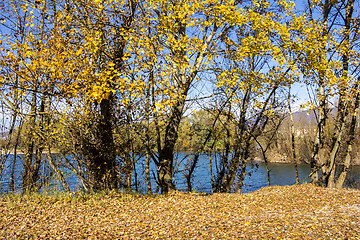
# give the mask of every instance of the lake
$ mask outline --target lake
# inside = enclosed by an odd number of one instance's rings
[[[243,188],[242,193],[252,192],[268,185],[266,168],[264,162],[249,162],[247,165],[247,173]],[[205,154],[200,156],[198,164],[193,176],[192,186],[195,191],[210,193],[212,192],[211,185],[209,157]],[[295,172],[295,168],[293,164],[275,163],[269,163],[269,166],[271,178],[271,185],[291,185],[296,183]],[[185,160],[178,165],[178,170],[175,174],[175,178],[176,188],[179,190],[186,190],[186,180],[183,174],[186,159],[192,156],[186,157],[187,153],[179,153],[174,156],[178,159],[185,159]],[[5,164],[4,173],[0,183],[0,190],[2,193],[7,192],[10,180],[11,169],[10,162],[12,162],[13,156],[9,156],[9,161]],[[139,185],[138,192],[145,193],[146,186],[145,181],[144,162],[142,161],[136,164],[136,169]],[[76,175],[67,169],[62,169],[72,191],[75,191],[82,188],[80,182]],[[360,176],[360,166],[352,166],[350,173],[348,175],[348,185],[354,183],[356,183],[356,187],[359,188]],[[21,163],[23,155],[18,155],[18,159],[16,167],[15,184],[17,190],[21,189],[22,164]],[[310,165],[306,164],[300,164],[298,167],[300,182],[310,174]],[[50,190],[63,190],[56,176],[45,189]],[[156,187],[156,184],[153,178],[153,173],[156,174],[156,167],[154,163],[150,163],[150,167],[152,179],[151,179],[153,191]],[[41,170],[43,175],[49,171],[49,166],[44,165]],[[213,173],[216,174],[216,167],[213,162]],[[304,181],[309,183],[309,178]],[[133,182],[135,182],[135,178],[133,176]],[[58,157],[55,153],[53,156]]]

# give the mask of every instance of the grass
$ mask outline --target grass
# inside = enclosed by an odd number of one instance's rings
[[[144,196],[117,193],[81,194],[65,194],[61,193],[49,195],[44,194],[20,195],[5,195],[0,204],[0,237],[5,239],[14,238],[26,239],[31,238],[59,238],[76,239],[83,238],[92,239],[96,238],[107,239],[225,239],[360,239],[360,190],[340,190],[319,188],[309,184],[299,186],[271,187],[264,188],[252,193],[244,194],[218,194],[186,193],[176,192],[168,195]]]

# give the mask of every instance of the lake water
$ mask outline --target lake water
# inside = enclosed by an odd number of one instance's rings
[[[261,162],[249,162],[247,165],[247,173],[242,191],[243,193],[250,192],[257,190],[268,185],[267,174],[265,164]],[[201,155],[197,167],[194,172],[192,180],[193,190],[202,192],[211,193],[211,184],[209,159],[207,155]],[[295,168],[293,164],[273,163],[269,163],[269,166],[271,178],[271,185],[291,185],[296,183],[295,172]],[[180,153],[176,155],[176,159],[185,159],[182,163],[179,164],[178,170],[175,174],[175,178],[176,188],[179,190],[186,190],[186,180],[183,173],[185,162],[187,158],[185,153]],[[10,156],[5,166],[3,176],[0,182],[0,191],[3,193],[7,191],[9,186],[11,169],[10,162],[12,162],[13,156]],[[138,192],[144,193],[146,189],[144,167],[144,162],[142,161],[136,164],[137,180],[139,184]],[[63,169],[72,192],[82,188],[78,178],[70,171],[66,169]],[[359,189],[360,175],[360,166],[353,166],[348,176],[348,182]],[[22,163],[22,155],[18,155],[18,159],[16,167],[15,184],[17,190],[21,189]],[[310,174],[310,165],[304,164],[300,164],[298,167],[300,182]],[[154,163],[150,163],[152,189],[155,190],[156,186],[155,180],[153,178],[154,174],[156,174],[156,167]],[[62,190],[59,182],[55,176],[50,185],[45,188],[48,189]],[[44,166],[41,170],[42,174],[46,174],[49,170],[49,166]],[[216,174],[216,166],[213,161],[213,174]],[[309,178],[304,181],[309,183]],[[135,182],[135,178],[133,176],[133,183]],[[57,157],[55,153],[53,157]]]

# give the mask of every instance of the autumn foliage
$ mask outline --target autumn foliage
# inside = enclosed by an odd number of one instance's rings
[[[344,184],[352,160],[359,101],[358,55],[359,27],[357,4],[355,0],[340,1],[316,0],[307,2],[306,7],[292,1],[182,0],[178,1],[98,0],[37,0],[33,2],[8,0],[1,4],[0,61],[0,98],[3,116],[2,131],[5,135],[0,166],[0,176],[5,175],[6,168],[10,180],[5,189],[15,191],[36,192],[57,177],[66,191],[70,191],[66,173],[75,174],[84,190],[90,192],[119,189],[138,190],[136,164],[143,164],[146,169],[147,191],[152,192],[150,178],[156,181],[157,192],[166,193],[176,190],[174,179],[177,161],[174,155],[177,150],[179,136],[185,136],[182,120],[190,115],[196,118],[198,110],[209,115],[206,130],[198,128],[191,133],[196,138],[188,148],[194,157],[185,166],[188,190],[192,190],[191,179],[202,152],[221,154],[212,178],[214,192],[232,192],[240,190],[247,173],[246,165],[256,151],[261,152],[267,164],[266,152],[273,140],[281,123],[292,111],[293,97],[290,88],[295,84],[304,84],[313,89],[310,101],[302,106],[318,114],[316,132],[311,138],[311,181],[318,185],[341,188]],[[337,111],[332,132],[328,132],[330,105],[334,105]],[[336,165],[343,167],[339,178],[335,174]],[[150,173],[150,162],[157,166],[156,172]],[[15,176],[20,164],[20,180]],[[17,152],[23,155],[23,160],[18,161]],[[51,154],[55,150],[59,154],[56,158]]]

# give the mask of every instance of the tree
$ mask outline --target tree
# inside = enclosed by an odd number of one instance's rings
[[[250,156],[250,150],[252,146],[252,141],[262,134],[275,110],[279,107],[280,92],[283,88],[288,86],[298,79],[298,69],[296,65],[301,59],[300,55],[304,44],[300,38],[290,38],[315,28],[312,24],[305,25],[310,22],[305,16],[297,15],[293,8],[293,3],[281,2],[270,10],[267,2],[260,4],[254,4],[247,18],[246,24],[235,26],[233,31],[226,36],[223,41],[226,46],[226,55],[228,68],[221,73],[218,78],[218,85],[230,100],[232,106],[234,118],[230,119],[236,124],[235,145],[232,159],[224,158],[222,170],[218,174],[216,186],[216,191],[223,192],[230,192],[235,186],[235,179],[237,178],[237,188],[241,189],[246,173],[246,164]],[[273,13],[276,6],[277,14]]]
[[[53,109],[53,100],[55,93],[56,78],[51,70],[55,63],[53,59],[58,52],[55,46],[52,35],[57,28],[55,17],[55,12],[51,11],[55,3],[51,1],[47,1],[32,3],[9,1],[9,11],[4,25],[7,29],[8,33],[4,33],[2,52],[1,65],[4,74],[1,77],[2,97],[2,101],[8,105],[11,111],[23,119],[27,127],[26,138],[26,155],[23,166],[24,170],[23,174],[22,183],[24,192],[35,191],[48,180],[45,172],[43,182],[39,182],[40,176],[40,168],[42,164],[42,154],[45,148],[50,147],[48,140],[51,138],[52,113]],[[51,165],[56,168],[55,164]]]
[[[211,60],[216,54],[216,44],[227,29],[237,21],[235,17],[239,17],[245,12],[237,7],[238,2],[230,1],[184,1],[175,2],[161,1],[157,3],[149,2],[149,7],[150,11],[147,13],[150,19],[155,19],[149,23],[154,30],[149,42],[144,45],[148,47],[147,52],[157,53],[157,58],[151,57],[152,60],[150,68],[154,71],[153,78],[159,86],[165,86],[165,93],[171,95],[164,98],[158,103],[156,111],[161,111],[165,123],[163,136],[160,132],[160,128],[158,128],[158,143],[157,143],[159,154],[157,163],[158,167],[158,183],[163,194],[175,189],[175,185],[173,181],[174,170],[173,168],[174,160],[173,156],[175,147],[178,137],[179,126],[181,121],[186,103],[186,99],[199,73],[203,70],[206,65],[205,63]]]
[[[310,181],[316,184],[331,187],[335,186],[334,180],[336,161],[340,149],[343,144],[344,133],[351,128],[349,124],[349,112],[353,111],[350,102],[356,105],[356,101],[352,102],[356,98],[357,80],[355,76],[349,74],[350,67],[356,60],[356,54],[354,54],[354,47],[357,39],[353,33],[359,26],[353,20],[354,0],[337,2],[325,1],[316,3],[312,2],[309,3],[309,15],[313,19],[316,11],[321,12],[322,21],[319,51],[306,52],[307,58],[303,63],[307,70],[305,76],[311,79],[316,83],[317,89],[317,99],[318,103],[315,108],[318,114],[318,119],[317,135],[313,147],[313,153],[311,162],[313,175]],[[324,131],[326,124],[330,117],[329,100],[334,96],[338,96],[337,113],[334,132],[332,138],[327,140],[326,136]],[[322,154],[326,140],[330,149],[329,154]],[[335,23],[344,21],[340,28]],[[356,74],[357,68],[353,67],[352,74]],[[322,169],[322,173],[319,177],[319,169]]]

